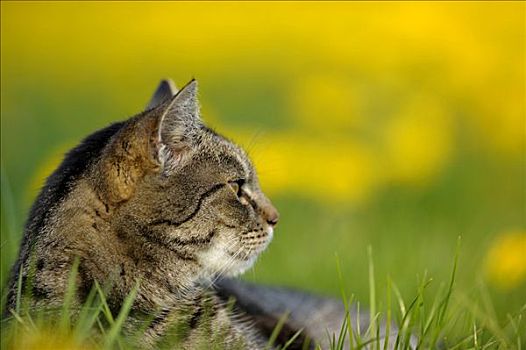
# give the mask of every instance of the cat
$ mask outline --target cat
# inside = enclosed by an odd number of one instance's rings
[[[26,284],[33,263],[35,272],[31,282],[33,308],[58,307],[62,304],[73,264],[78,258],[78,287],[74,304],[80,306],[95,283],[112,284],[106,296],[110,308],[118,311],[124,299],[139,282],[138,290],[128,324],[133,324],[135,314],[149,315],[159,313],[167,319],[156,318],[144,335],[144,344],[153,346],[173,319],[185,321],[192,327],[182,347],[194,348],[201,332],[199,318],[205,303],[211,303],[213,314],[210,328],[225,333],[224,341],[227,348],[239,343],[244,348],[260,348],[262,343],[247,327],[230,317],[217,296],[210,292],[213,279],[219,275],[236,276],[252,266],[259,255],[270,243],[280,215],[260,189],[256,172],[246,154],[241,148],[204,125],[200,117],[196,80],[192,80],[177,93],[169,82],[162,82],[146,111],[123,122],[115,123],[89,136],[78,146],[69,152],[60,166],[50,177],[33,205],[26,225],[18,260],[13,270],[6,308],[14,308],[16,300],[16,286],[19,278]],[[176,311],[190,309],[186,316]]]
[[[125,121],[115,123],[90,135],[66,155],[62,163],[49,178],[32,206],[26,225],[18,259],[13,267],[8,289],[6,310],[16,309],[19,280],[23,290],[30,293],[29,307],[36,310],[61,307],[65,297],[72,268],[77,267],[76,290],[71,309],[82,307],[95,283],[105,286],[107,303],[113,314],[118,313],[126,297],[133,291],[138,291],[123,329],[130,334],[142,328],[139,347],[154,348],[173,330],[173,325],[184,325],[177,348],[192,349],[208,345],[210,334],[220,335],[219,341],[222,348],[263,349],[285,311],[291,312],[276,339],[277,344],[285,344],[291,336],[302,330],[289,349],[314,348],[315,344],[327,345],[327,334],[338,333],[345,316],[345,308],[340,301],[288,289],[260,286],[228,278],[241,274],[252,266],[271,241],[280,214],[260,189],[256,171],[243,149],[206,126],[200,117],[197,80],[192,80],[179,91],[170,80],[164,80],[158,87],[145,111]],[[233,312],[225,305],[233,296],[236,300]],[[354,314],[365,328],[369,318]],[[145,328],[144,323],[149,316],[151,320]]]

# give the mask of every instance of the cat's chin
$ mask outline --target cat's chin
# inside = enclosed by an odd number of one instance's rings
[[[252,256],[254,257],[251,257],[246,260],[236,260],[236,263],[233,264],[231,268],[224,272],[223,275],[229,277],[235,277],[243,273],[252,267],[257,259],[257,256]]]
[[[199,255],[199,260],[202,267],[206,270],[206,274],[211,277],[219,275],[231,277],[238,276],[253,266],[259,254],[255,254],[246,258],[234,257],[228,254],[226,250],[220,248],[223,247],[217,247]]]

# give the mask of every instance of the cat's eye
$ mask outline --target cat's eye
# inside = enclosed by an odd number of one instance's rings
[[[244,185],[245,181],[244,179],[238,179],[240,180],[232,181],[231,181],[228,183],[229,185],[239,198],[242,194],[242,186]]]

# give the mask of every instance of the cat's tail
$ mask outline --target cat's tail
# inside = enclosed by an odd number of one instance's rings
[[[345,306],[340,300],[333,298],[320,296],[290,288],[265,286],[235,279],[223,278],[216,283],[217,294],[225,301],[234,298],[236,308],[246,314],[253,322],[256,328],[267,337],[269,338],[281,318],[286,319],[274,345],[283,345],[297,332],[302,329],[301,333],[289,347],[289,349],[304,349],[304,342],[310,342],[309,348],[313,349],[316,345],[320,345],[322,349],[329,349],[332,338],[338,339],[346,314]],[[378,343],[371,338],[378,338],[379,348],[384,349],[384,342],[388,341],[388,349],[393,347],[399,330],[392,325],[387,338],[385,323],[380,325],[376,336],[368,339],[364,338],[369,327],[370,318],[368,312],[358,313],[353,305],[349,311],[350,320],[352,331],[360,335],[362,343],[369,342],[370,346],[365,346],[361,348],[376,348]],[[345,348],[349,348],[349,337],[347,332]],[[411,340],[411,349],[415,347],[415,339]]]

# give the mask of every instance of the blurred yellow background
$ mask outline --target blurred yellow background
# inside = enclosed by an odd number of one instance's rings
[[[180,87],[193,77],[198,78],[204,120],[248,149],[260,173],[261,183],[283,214],[274,243],[248,278],[263,282],[288,284],[333,294],[338,292],[334,252],[341,256],[348,287],[359,296],[367,296],[366,246],[372,245],[381,282],[389,273],[404,291],[414,287],[416,274],[427,269],[439,279],[449,274],[457,235],[463,236],[459,283],[468,292],[476,283],[489,283],[502,313],[513,309],[525,301],[519,291],[526,286],[525,118],[525,2],[197,2],[1,2],[2,225],[2,286],[7,267],[14,259],[26,210],[46,177],[60,161],[63,153],[92,131],[141,111],[160,79],[171,76]]]

